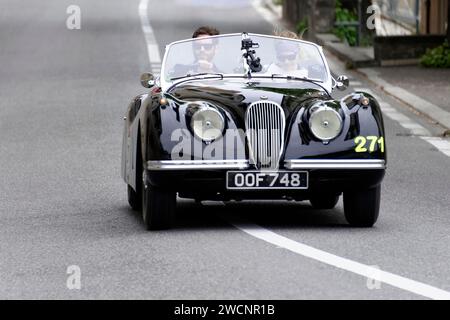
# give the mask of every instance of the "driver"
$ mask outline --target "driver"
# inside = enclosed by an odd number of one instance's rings
[[[183,65],[179,64],[174,67],[172,74],[175,76],[200,73],[222,73],[215,65],[213,61],[217,51],[217,44],[218,40],[214,38],[210,38],[211,36],[220,35],[219,31],[215,28],[207,26],[203,26],[194,31],[192,38],[197,38],[198,40],[192,42],[192,47],[194,58],[193,64]]]
[[[193,42],[193,51],[195,59],[193,64],[193,68],[195,73],[217,73],[219,72],[218,68],[214,65],[213,61],[216,54],[217,48],[217,39],[211,38],[208,36],[200,36],[201,39]]]

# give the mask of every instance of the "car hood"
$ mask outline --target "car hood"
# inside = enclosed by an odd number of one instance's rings
[[[291,109],[317,99],[328,100],[332,99],[325,90],[316,84],[306,81],[279,79],[262,79],[258,78],[246,79],[240,78],[238,79],[219,79],[193,80],[181,83],[172,88],[168,93],[179,99],[188,101],[201,100],[212,102],[226,108],[232,108],[245,109],[251,103],[256,101],[265,100],[272,101],[279,104],[287,111],[292,111]]]

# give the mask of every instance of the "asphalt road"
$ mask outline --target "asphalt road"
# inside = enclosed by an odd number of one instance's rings
[[[169,231],[146,232],[139,216],[127,206],[126,187],[120,178],[120,163],[123,116],[129,99],[143,91],[138,82],[140,73],[149,69],[147,50],[138,12],[139,1],[76,0],[81,9],[81,30],[66,29],[66,10],[73,0],[24,1],[2,0],[0,5],[0,298],[61,299],[124,298],[155,299],[423,299],[422,295],[384,283],[371,290],[367,285],[367,278],[259,239],[234,226],[258,226],[294,241],[367,265],[444,290],[450,291],[450,158],[429,143],[389,117],[385,118],[389,164],[383,186],[380,219],[373,229],[357,229],[348,227],[344,219],[341,201],[334,211],[314,211],[308,203],[258,201],[228,204],[209,202],[199,205],[189,201],[179,201],[176,227]],[[160,52],[168,42],[189,37],[197,26],[211,23],[224,33],[245,31],[271,34],[273,27],[245,0],[215,1],[213,7],[205,0],[178,0],[158,2],[151,0],[148,13]],[[400,114],[419,124],[433,135],[437,135],[441,129],[409,112],[407,108],[378,93],[382,101],[391,105]],[[67,288],[67,268],[72,265],[79,266],[81,271],[81,290]],[[354,73],[348,73],[358,86],[376,91]],[[330,57],[336,69],[340,66]]]

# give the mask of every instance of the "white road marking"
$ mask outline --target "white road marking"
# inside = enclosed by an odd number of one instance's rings
[[[395,110],[390,104],[383,101],[378,101],[380,106],[383,111],[388,111]]]
[[[298,254],[335,267],[341,269],[357,274],[370,279],[376,280],[400,289],[429,298],[439,300],[446,300],[450,299],[450,292],[410,279],[367,265],[323,251],[287,238],[255,224],[239,222],[228,221],[233,225],[240,230],[254,237],[274,245],[278,247],[283,248]]]
[[[440,151],[449,157],[450,157],[450,141],[446,140],[442,138],[436,137],[422,137],[420,138],[424,140],[431,144],[435,147]]]
[[[161,68],[161,59],[159,51],[159,47],[156,41],[153,30],[149,22],[148,13],[148,4],[149,0],[140,0],[139,7],[139,14],[141,22],[142,30],[144,34],[147,46],[148,56],[151,68],[151,71],[155,73],[159,73]]]

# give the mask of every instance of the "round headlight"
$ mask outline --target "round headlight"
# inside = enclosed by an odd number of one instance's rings
[[[209,142],[217,139],[221,137],[225,126],[224,119],[221,113],[215,109],[205,105],[201,105],[193,114],[191,120],[191,127],[195,135],[200,139],[206,142]]]
[[[338,112],[333,109],[326,106],[319,106],[314,110],[310,116],[309,123],[311,131],[317,139],[326,140],[331,140],[335,138],[340,134],[342,127],[342,119]]]

